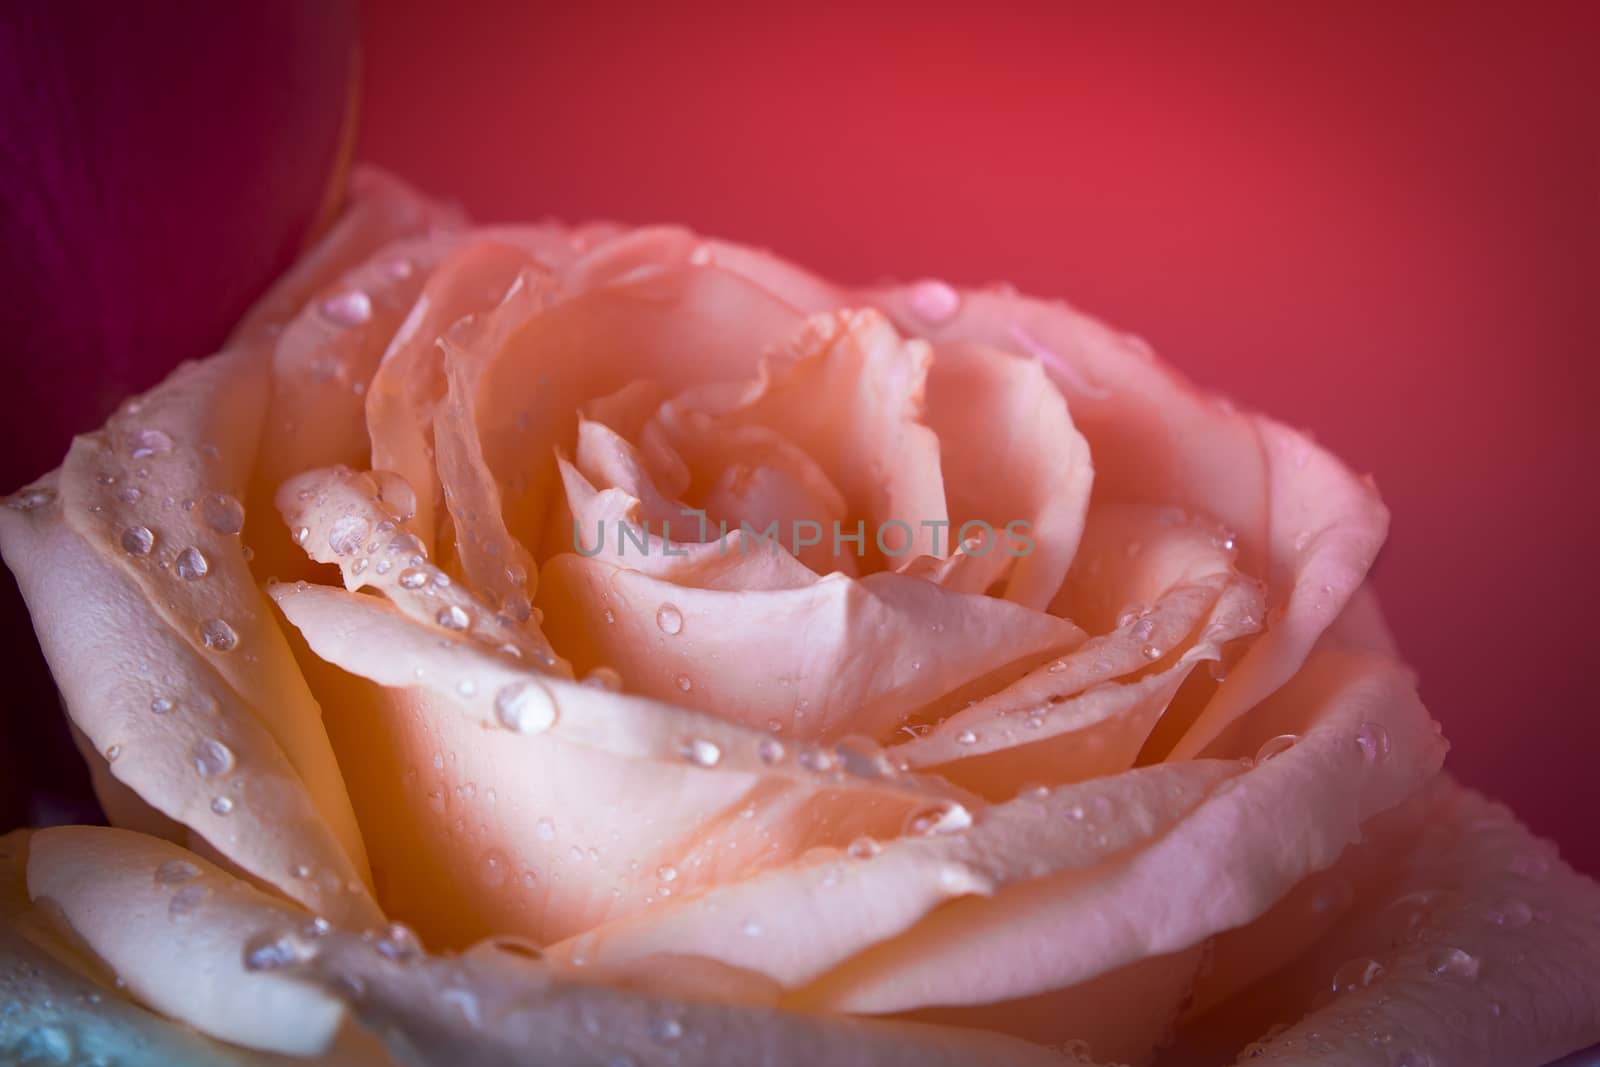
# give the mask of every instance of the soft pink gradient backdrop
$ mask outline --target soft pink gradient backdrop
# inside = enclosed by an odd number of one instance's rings
[[[673,221],[764,246],[846,281],[934,274],[962,284],[1007,279],[1025,291],[1060,296],[1141,335],[1198,381],[1311,430],[1359,469],[1373,472],[1393,512],[1393,533],[1377,570],[1388,613],[1454,748],[1448,763],[1460,776],[1505,800],[1583,869],[1600,872],[1600,837],[1594,826],[1600,720],[1590,612],[1596,597],[1595,279],[1600,273],[1600,105],[1591,46],[1600,27],[1581,4],[1395,11],[1375,5],[1198,7],[1176,16],[1151,7],[985,4],[826,11],[815,5],[772,10],[462,5],[442,2],[367,5],[362,158],[393,168],[487,219],[609,216],[632,222]]]

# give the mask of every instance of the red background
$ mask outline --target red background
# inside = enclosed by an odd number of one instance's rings
[[[1592,51],[1600,31],[1589,5],[1334,5],[1308,14],[1301,5],[1073,6],[999,4],[728,9],[373,2],[363,9],[363,97],[358,153],[489,219],[610,216],[629,221],[675,221],[770,248],[845,281],[936,275],[964,284],[1000,279],[1075,303],[1145,337],[1196,380],[1313,431],[1359,469],[1374,472],[1395,516],[1377,583],[1427,700],[1454,743],[1450,767],[1501,798],[1590,873],[1600,873],[1593,765],[1600,753],[1593,628],[1597,461],[1594,281],[1600,272],[1600,110]],[[248,9],[177,0],[120,16],[103,5],[18,5],[0,13],[0,178],[0,313],[9,396],[0,436],[1,492],[56,463],[71,431],[95,428],[115,396],[157,381],[175,361],[211,351],[250,296],[292,255],[335,155],[354,27],[348,2],[297,0]],[[0,739],[0,825],[94,817],[15,590],[5,588],[8,693]]]
[[[1464,779],[1497,795],[1589,872],[1600,872],[1594,778],[1600,743],[1592,609],[1596,602],[1595,282],[1600,264],[1600,108],[1592,50],[1599,27],[1576,6],[1358,5],[1192,5],[1181,15],[1151,7],[986,4],[774,9],[586,6],[582,12],[444,3],[370,4],[365,12],[365,95],[359,153],[490,219],[615,217],[630,222],[671,221],[764,246],[844,281],[935,275],[963,284],[1005,279],[1034,294],[1057,295],[1141,335],[1195,379],[1313,432],[1360,470],[1373,472],[1393,512],[1392,536],[1376,571],[1388,614],[1454,747],[1447,764]]]

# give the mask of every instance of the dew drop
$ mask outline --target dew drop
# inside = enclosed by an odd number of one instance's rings
[[[188,546],[178,554],[174,564],[174,570],[178,577],[186,581],[192,581],[205,577],[209,572],[209,562],[202,552],[194,546]]]
[[[191,914],[199,908],[210,895],[211,891],[207,886],[185,886],[174,893],[169,902],[168,913],[171,918],[180,918]]]
[[[480,866],[480,878],[483,884],[491,888],[496,888],[504,884],[509,874],[510,864],[508,857],[501,851],[492,849],[485,853]]]
[[[864,859],[873,857],[879,854],[881,847],[878,842],[869,836],[860,836],[850,842],[846,850],[847,855],[854,859]]]
[[[139,557],[146,556],[152,551],[155,540],[154,534],[145,526],[133,526],[123,530],[120,540],[123,550],[130,555]]]
[[[357,554],[366,543],[371,531],[371,524],[367,519],[359,515],[345,515],[334,521],[328,531],[328,545],[336,556],[349,556]]]
[[[965,729],[956,734],[955,740],[958,744],[965,745],[971,745],[976,743],[979,739],[978,735],[973,730]]]
[[[404,964],[416,961],[422,954],[422,947],[416,935],[411,929],[400,923],[390,923],[373,942],[373,948],[381,957],[395,963]]]
[[[757,749],[758,756],[764,764],[771,766],[776,764],[782,760],[786,752],[784,744],[775,738],[767,737],[758,742]]]
[[[202,519],[216,532],[227,535],[239,534],[242,530],[244,523],[244,508],[238,499],[227,493],[215,493],[205,497],[201,504]]]
[[[686,675],[679,675],[676,679],[677,688],[684,692],[689,692],[692,688],[693,684],[691,679]]]
[[[1259,765],[1280,755],[1292,748],[1299,740],[1298,735],[1292,734],[1281,734],[1267,740],[1260,746],[1254,758],[1255,765]]]
[[[19,491],[5,499],[6,507],[19,511],[31,511],[50,503],[56,499],[56,494],[53,490],[46,488],[30,488]]]
[[[1520,928],[1528,925],[1532,918],[1532,910],[1528,904],[1520,898],[1510,897],[1499,900],[1491,906],[1488,912],[1488,919],[1496,925],[1508,928]]]
[[[234,767],[235,758],[231,749],[219,740],[207,738],[196,742],[190,751],[190,757],[197,774],[203,778],[217,777],[226,774]]]
[[[1337,994],[1369,986],[1386,972],[1384,968],[1377,960],[1365,957],[1359,957],[1347,961],[1334,972],[1331,983],[1332,991]]]
[[[1160,659],[1164,655],[1163,650],[1157,646],[1151,645],[1144,645],[1141,650],[1142,656],[1148,661],[1153,662]]]
[[[323,301],[319,309],[323,317],[331,323],[342,328],[350,328],[362,325],[370,320],[372,312],[371,300],[364,292],[354,290],[332,296]]]
[[[697,767],[714,767],[720,760],[722,755],[720,747],[712,741],[701,739],[687,739],[680,744],[679,751],[680,756]]]
[[[214,651],[225,652],[233,650],[237,646],[238,638],[236,632],[227,622],[219,618],[212,618],[200,623],[199,636],[203,646]]]
[[[104,755],[108,762],[114,762],[119,758],[123,750],[121,745],[117,744],[113,744],[105,750]]]
[[[457,605],[449,605],[439,610],[436,616],[436,620],[440,626],[451,630],[462,631],[467,629],[471,623],[471,617],[464,609]]]
[[[661,865],[656,868],[656,874],[657,878],[664,882],[670,883],[676,880],[678,876],[678,871],[673,865]]]
[[[619,692],[623,687],[623,680],[619,672],[609,666],[599,666],[590,672],[583,680],[584,685],[610,692]]]
[[[938,325],[950,320],[959,311],[960,297],[956,290],[943,281],[932,279],[916,283],[909,295],[910,308],[919,318],[932,325]]]
[[[229,797],[223,796],[217,796],[211,803],[210,807],[213,813],[219,816],[226,816],[234,809],[234,803]]]
[[[427,571],[421,568],[407,568],[401,572],[398,579],[399,583],[403,588],[412,590],[419,589],[427,585],[430,579]]]
[[[164,862],[157,867],[154,873],[154,883],[162,885],[175,885],[189,881],[199,876],[201,870],[193,864],[183,860],[170,860]]]
[[[957,802],[951,802],[914,814],[907,821],[907,829],[911,834],[923,836],[952,833],[967,829],[973,822],[973,816],[965,806]]]
[[[1376,763],[1388,755],[1390,748],[1390,740],[1386,729],[1380,724],[1364,720],[1359,726],[1355,737],[1356,743],[1361,750],[1365,761],[1369,763]]]
[[[495,698],[495,715],[500,724],[511,731],[524,734],[538,733],[549,729],[556,722],[557,710],[554,698],[548,689],[538,681],[530,680],[511,683],[500,689]]]
[[[677,1040],[683,1035],[683,1027],[680,1021],[671,1017],[663,1017],[651,1021],[649,1025],[650,1036],[660,1042],[672,1042]]]
[[[659,629],[665,634],[671,636],[676,635],[682,631],[684,623],[683,615],[677,607],[670,603],[663,603],[656,613],[656,621]]]
[[[306,962],[316,956],[316,947],[297,933],[291,931],[279,933],[268,932],[256,935],[245,943],[242,959],[245,970],[253,972],[277,970]]]
[[[159,429],[145,429],[131,432],[126,440],[130,455],[137,460],[170,452],[173,446],[171,437]]]
[[[539,818],[536,824],[536,834],[542,840],[547,842],[554,841],[557,835],[555,824],[549,816]]]
[[[1429,973],[1435,976],[1456,978],[1465,981],[1473,981],[1477,978],[1480,968],[1480,962],[1477,957],[1461,949],[1448,946],[1439,946],[1430,951],[1426,960],[1426,966]]]

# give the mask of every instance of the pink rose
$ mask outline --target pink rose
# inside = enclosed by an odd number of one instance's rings
[[[1058,304],[931,283],[850,291],[767,255],[669,228],[472,227],[381,175],[365,174],[334,231],[251,312],[219,355],[185,367],[73,445],[62,467],[9,499],[0,532],[112,824],[13,835],[1,950],[27,962],[26,1003],[91,991],[102,999],[101,1028],[169,1063],[222,1053],[134,1003],[238,1048],[381,1063],[382,1048],[343,1021],[351,1014],[411,1061],[430,1063],[893,1063],[1226,1062],[1239,1055],[1307,1064],[1536,1065],[1600,1038],[1600,892],[1492,804],[1439,775],[1445,748],[1363,582],[1388,522],[1375,490],[1301,435],[1195,390],[1135,341]]]

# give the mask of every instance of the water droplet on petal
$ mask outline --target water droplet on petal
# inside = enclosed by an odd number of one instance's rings
[[[171,918],[181,918],[191,914],[199,908],[211,894],[211,890],[205,886],[185,886],[174,893],[169,902],[168,913]]]
[[[670,1017],[664,1017],[652,1021],[649,1025],[650,1036],[660,1042],[670,1042],[678,1040],[683,1034],[682,1024],[677,1019]]]
[[[244,969],[251,972],[271,971],[296,965],[312,959],[316,954],[316,946],[296,932],[287,931],[279,933],[268,932],[256,935],[245,943],[242,958]]]
[[[344,328],[350,328],[362,325],[371,320],[372,308],[370,298],[363,292],[356,290],[331,296],[323,301],[319,309],[324,318],[334,325]]]
[[[963,729],[956,735],[955,740],[958,744],[965,745],[971,745],[976,743],[979,739],[977,733],[969,729]]]
[[[959,310],[960,296],[957,291],[943,281],[931,279],[920,282],[913,286],[909,295],[909,303],[912,311],[920,318],[932,325],[939,325],[951,319]]]
[[[774,765],[783,759],[786,750],[782,742],[773,737],[761,739],[757,746],[758,755],[762,762],[769,766]]]
[[[373,948],[383,958],[395,963],[404,964],[416,961],[422,954],[422,947],[416,935],[411,929],[400,923],[390,923],[373,942]]]
[[[1300,740],[1297,734],[1281,734],[1267,740],[1260,746],[1254,758],[1255,765],[1259,765],[1280,755],[1292,748]]]
[[[722,753],[720,747],[712,741],[701,739],[687,739],[680,744],[679,751],[680,755],[689,762],[699,767],[713,767],[720,761]]]
[[[1471,982],[1477,978],[1480,968],[1480,962],[1477,957],[1461,949],[1447,946],[1438,946],[1429,952],[1426,961],[1426,966],[1429,973],[1435,976],[1454,978]]]
[[[145,526],[134,526],[123,530],[120,540],[123,550],[130,555],[142,557],[147,555],[152,551],[155,540],[154,534]]]
[[[689,692],[692,688],[693,684],[691,679],[686,675],[679,675],[676,680],[677,687],[684,692]]]
[[[50,503],[56,499],[56,491],[46,488],[28,488],[17,492],[5,499],[6,506],[16,511],[31,511]]]
[[[539,818],[536,824],[536,833],[540,839],[547,842],[555,840],[557,834],[555,824],[549,816]]]
[[[209,562],[202,552],[191,545],[182,550],[178,555],[174,564],[174,570],[178,577],[187,581],[197,580],[206,576],[209,572]]]
[[[328,542],[330,548],[336,556],[349,556],[357,554],[366,543],[371,531],[371,524],[367,519],[359,515],[345,515],[334,521],[329,529]]]
[[[1528,925],[1532,918],[1532,910],[1528,904],[1520,898],[1510,897],[1499,900],[1491,906],[1488,912],[1488,919],[1497,925],[1509,928],[1518,928]]]
[[[1361,750],[1364,758],[1369,763],[1376,763],[1388,755],[1390,748],[1390,740],[1386,729],[1380,724],[1368,721],[1359,724],[1355,739],[1358,746]]]
[[[623,680],[619,672],[609,666],[599,666],[590,672],[583,680],[584,685],[610,692],[620,692],[623,687]]]
[[[1164,654],[1163,650],[1156,646],[1152,645],[1147,645],[1142,647],[1141,652],[1142,656],[1148,661],[1153,662],[1162,658]]]
[[[670,865],[660,865],[656,870],[656,877],[662,881],[669,883],[676,880],[678,876],[678,872],[676,868]]]
[[[232,750],[219,740],[207,738],[196,742],[190,750],[190,757],[197,774],[203,778],[217,777],[226,774],[234,767],[235,759]]]
[[[175,706],[174,701],[166,697],[156,697],[151,701],[150,708],[153,714],[163,715],[172,711]]]
[[[659,629],[665,634],[671,636],[680,633],[683,628],[684,620],[681,611],[674,605],[670,603],[663,603],[656,613],[656,621]]]
[[[200,640],[205,647],[214,651],[225,652],[233,650],[237,645],[238,640],[236,632],[226,621],[216,618],[203,621],[199,628]]]
[[[464,609],[457,605],[450,605],[439,610],[435,618],[439,624],[447,629],[459,631],[466,630],[471,624],[471,617]]]
[[[495,698],[495,717],[505,728],[517,733],[528,734],[543,732],[553,726],[557,718],[557,709],[554,697],[548,688],[538,681],[530,679],[525,681],[511,683],[500,689]]]
[[[226,816],[234,809],[234,803],[229,797],[223,796],[219,796],[214,798],[210,806],[213,813],[220,816]]]
[[[846,849],[847,855],[855,859],[864,859],[873,857],[879,854],[881,847],[878,842],[869,836],[860,836],[851,841]]]
[[[484,855],[480,870],[480,876],[483,883],[490,888],[495,888],[504,884],[509,874],[510,862],[507,856],[499,850],[491,849]]]
[[[170,452],[173,445],[172,438],[160,429],[145,429],[131,432],[126,439],[128,449],[131,456],[136,459],[142,459]]]
[[[408,568],[400,573],[398,580],[400,585],[407,589],[419,589],[428,584],[430,577],[427,571],[421,568]]]
[[[913,814],[907,821],[907,831],[914,835],[923,836],[958,832],[971,826],[973,822],[972,813],[963,805],[954,801]]]
[[[182,860],[170,860],[164,862],[157,867],[154,873],[154,880],[156,884],[169,885],[180,884],[191,880],[199,876],[200,872],[199,868],[193,864]]]
[[[118,744],[113,744],[106,749],[104,754],[107,761],[112,762],[116,761],[122,753],[122,746]]]
[[[201,505],[202,516],[205,522],[215,531],[226,535],[238,534],[242,531],[244,523],[244,508],[238,499],[227,493],[214,493],[204,498]]]
[[[1365,957],[1359,957],[1350,960],[1339,967],[1333,975],[1331,984],[1333,992],[1337,994],[1369,986],[1386,972],[1384,968],[1377,960]]]

